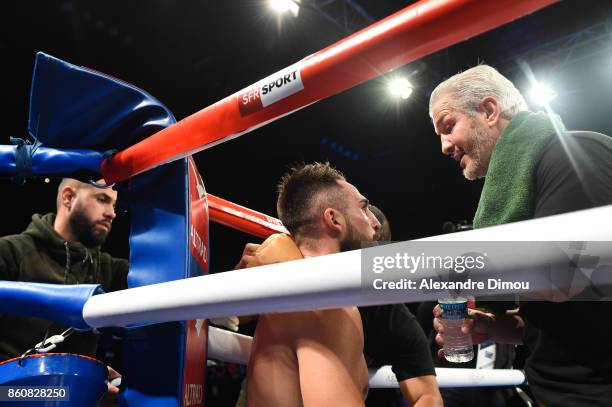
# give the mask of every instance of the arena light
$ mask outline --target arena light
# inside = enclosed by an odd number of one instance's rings
[[[530,93],[532,98],[535,102],[541,106],[547,106],[552,100],[556,98],[557,94],[549,85],[542,83],[535,83]]]
[[[299,6],[297,2],[293,0],[270,0],[269,3],[270,7],[278,13],[281,14],[285,13],[289,11],[293,14],[294,17],[297,17],[299,10]]]
[[[395,97],[403,99],[408,99],[411,95],[414,89],[413,85],[406,79],[402,77],[393,79],[389,83],[389,90],[391,94]]]

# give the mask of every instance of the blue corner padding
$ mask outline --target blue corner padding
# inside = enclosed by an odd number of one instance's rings
[[[0,313],[42,318],[53,321],[82,330],[91,329],[84,320],[82,314],[84,305],[91,296],[103,292],[99,285],[90,284],[68,285],[49,284],[0,280]]]
[[[68,393],[62,398],[60,393],[57,398],[24,399],[12,402],[7,400],[2,406],[31,407],[88,407],[99,406],[98,402],[107,391],[106,379],[109,374],[105,364],[92,358],[70,354],[56,354],[52,353],[43,355],[30,355],[23,358],[0,363],[0,385],[11,388],[22,387],[29,388],[42,387],[50,390],[54,387],[63,387]]]
[[[76,66],[43,53],[39,52],[36,57],[31,89],[28,128],[30,135],[49,147],[92,149],[102,151],[114,149],[121,150],[159,131],[175,122],[173,115],[164,105],[146,92],[128,83],[87,68]]]
[[[177,122],[171,112],[151,95],[127,83],[89,69],[75,66],[39,52],[36,58],[30,101],[29,132],[34,139],[48,147],[63,149],[89,149],[98,151],[121,150]],[[188,160],[182,159],[133,177],[128,185],[131,211],[129,288],[179,279],[201,274],[199,267],[189,248],[190,222]],[[122,392],[119,397],[119,405],[180,406],[183,399],[187,322],[172,322],[163,324],[141,324],[128,330],[124,340]],[[8,312],[54,320],[78,328],[87,328],[82,318],[82,308],[94,289],[84,297],[59,299],[58,290],[45,292],[36,298],[35,293],[42,284],[11,283],[18,285],[18,293],[7,293],[8,286],[0,287],[0,313]],[[143,373],[162,369],[167,374],[150,376]],[[63,290],[68,286],[54,286]],[[84,285],[74,287],[83,289]]]
[[[100,164],[107,155],[98,151],[79,149],[60,149],[37,146],[30,150],[30,168],[20,168],[19,161],[17,154],[18,146],[0,145],[0,178],[10,178],[25,172],[24,176],[45,177],[69,177],[79,179],[85,181],[92,180],[96,180],[100,178]]]

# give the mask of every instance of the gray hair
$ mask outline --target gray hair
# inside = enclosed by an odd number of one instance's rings
[[[432,118],[432,108],[436,100],[445,95],[450,94],[452,107],[467,114],[472,114],[476,112],[483,98],[490,96],[495,97],[499,104],[502,116],[506,119],[510,119],[519,112],[529,110],[525,100],[513,83],[492,67],[487,65],[478,65],[463,72],[456,74],[438,85],[431,94],[429,105],[429,113]]]

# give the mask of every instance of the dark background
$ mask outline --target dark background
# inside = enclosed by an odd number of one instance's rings
[[[519,20],[429,56],[304,109],[236,139],[196,154],[195,158],[208,192],[275,217],[275,184],[293,163],[329,160],[346,174],[349,180],[389,216],[395,241],[441,234],[443,222],[472,220],[483,182],[470,182],[462,178],[458,164],[442,155],[428,115],[428,94],[444,78],[484,61],[508,76],[527,96],[529,85],[517,62],[525,59],[540,80],[550,83],[559,95],[550,105],[570,129],[592,130],[612,134],[612,49],[611,32],[612,0],[578,0],[561,2]],[[8,136],[26,137],[28,96],[35,53],[40,50],[74,64],[90,67],[131,83],[149,92],[170,108],[179,120],[285,67],[406,6],[414,1],[380,0],[305,0],[297,19],[287,14],[279,18],[263,0],[206,1],[202,0],[164,0],[101,1],[51,0],[4,2],[0,20],[0,80],[2,119],[0,126],[0,144],[8,144]],[[57,181],[30,180],[22,187],[3,179],[0,187],[4,212],[0,226],[0,235],[18,233],[26,227],[32,213],[54,210]],[[238,260],[244,243],[258,239],[211,223],[210,239],[212,271],[230,270]],[[116,255],[128,256],[129,216],[117,219],[105,249]],[[399,74],[408,78],[416,88],[411,98],[398,101],[389,96],[386,87],[389,79]],[[242,372],[237,370],[227,385],[235,389]],[[218,376],[228,378],[226,369]]]
[[[571,129],[588,129],[611,134],[612,48],[610,38],[611,0],[560,2],[526,17],[432,55],[311,106],[236,139],[196,154],[195,158],[209,193],[275,216],[275,186],[282,173],[295,162],[328,160],[346,173],[349,180],[388,215],[396,241],[440,234],[443,222],[469,220],[473,216],[482,183],[465,181],[456,162],[442,155],[427,112],[429,93],[441,79],[483,61],[506,73],[527,96],[529,86],[516,61],[526,59],[539,79],[549,81],[559,96],[550,104]],[[8,145],[8,136],[26,137],[28,97],[35,52],[40,50],[77,65],[90,67],[134,84],[161,100],[179,120],[342,38],[346,35],[407,6],[412,1],[305,1],[297,18],[287,14],[279,18],[263,0],[202,1],[104,1],[39,1],[5,2],[0,37],[0,83],[3,118],[0,128],[0,143]],[[0,235],[19,232],[27,225],[32,212],[53,210],[56,182],[30,181],[24,186],[17,186],[4,179],[1,189],[5,208]],[[213,224],[211,231],[211,260],[214,271],[228,270],[238,259],[244,242],[255,239]],[[385,84],[398,73],[410,79],[416,90],[408,100],[397,100],[389,96]],[[128,219],[118,219],[106,249],[127,257]],[[362,7],[365,16],[352,12],[353,4]]]

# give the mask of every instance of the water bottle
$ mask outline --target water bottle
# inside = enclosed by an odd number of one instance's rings
[[[449,362],[458,363],[464,363],[472,360],[474,356],[471,334],[465,334],[461,332],[461,327],[467,315],[467,299],[462,297],[450,298],[440,299],[439,302],[442,312],[441,317],[441,322],[444,328],[443,336],[444,340],[443,352],[445,357]]]

